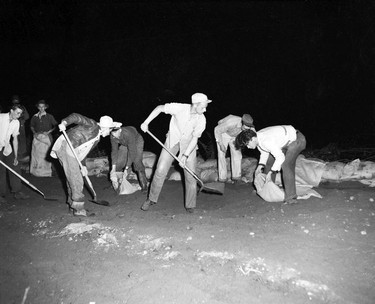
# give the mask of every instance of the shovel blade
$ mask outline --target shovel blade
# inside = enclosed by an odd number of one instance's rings
[[[223,195],[224,193],[225,187],[225,183],[218,182],[215,182],[211,183],[203,184],[201,188],[201,191],[208,193],[213,194]]]
[[[100,205],[104,206],[108,206],[110,205],[108,201],[102,200],[97,200],[91,199],[93,200],[89,200],[90,202]]]

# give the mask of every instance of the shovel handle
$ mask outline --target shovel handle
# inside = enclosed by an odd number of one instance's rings
[[[23,177],[10,167],[0,160],[0,163],[9,170],[23,181],[32,188],[44,196],[45,196],[43,192],[39,190],[36,186],[32,185],[28,180]]]
[[[73,153],[73,154],[77,161],[79,165],[80,169],[84,168],[83,167],[83,166],[77,155],[75,150],[70,140],[65,131],[66,130],[61,130],[67,142]],[[86,174],[85,178],[94,196],[94,199],[96,199],[96,193],[90,180],[88,176]]]
[[[148,130],[147,129],[147,133],[157,141],[172,157],[180,163],[180,161],[177,156],[172,153],[159,139]],[[202,186],[203,188],[204,185],[200,178],[198,177],[196,173],[193,172],[190,168],[185,165],[183,165],[183,169],[184,169],[187,171],[199,182],[200,186]]]

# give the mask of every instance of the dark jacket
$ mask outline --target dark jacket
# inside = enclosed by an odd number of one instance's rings
[[[72,113],[67,117],[61,120],[66,122],[68,126],[72,124],[76,124],[77,125],[66,131],[66,132],[74,148],[75,148],[88,141],[96,137],[100,131],[100,127],[98,123],[94,120],[86,117],[82,115],[76,113]],[[99,140],[94,143],[92,148],[96,146]]]
[[[121,127],[121,132],[119,140],[112,135],[110,136],[111,146],[111,159],[114,164],[117,160],[118,156],[119,145],[126,146],[128,149],[128,159],[134,160],[137,159],[138,147],[137,143],[140,141],[142,142],[142,148],[143,146],[143,139],[142,135],[138,132],[136,128],[131,126]],[[141,153],[144,151],[140,151]]]

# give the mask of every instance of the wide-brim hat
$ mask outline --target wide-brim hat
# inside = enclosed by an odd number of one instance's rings
[[[253,119],[250,114],[243,114],[242,119],[242,124],[246,126],[252,128],[250,127],[254,127],[253,120]]]
[[[122,125],[122,123],[118,122],[114,122],[112,118],[109,116],[102,116],[100,119],[99,123],[100,127],[105,128],[120,128]]]
[[[208,95],[206,95],[202,93],[196,93],[194,94],[193,94],[191,98],[192,98],[192,102],[193,104],[205,102],[208,103],[212,102],[212,100],[209,100],[207,96]]]
[[[46,102],[45,100],[40,100],[35,104],[37,108],[40,104],[41,104],[45,106],[47,109],[49,106]]]

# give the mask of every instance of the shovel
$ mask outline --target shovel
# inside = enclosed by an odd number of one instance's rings
[[[185,165],[184,164],[183,169],[184,169],[192,175],[198,182],[200,186],[200,188],[199,192],[202,191],[209,193],[222,195],[224,193],[224,189],[225,185],[224,183],[217,182],[209,183],[205,185],[201,179],[189,168]],[[180,160],[155,136],[149,131],[146,132],[157,141],[172,157],[180,163]]]
[[[45,200],[55,201],[59,200],[56,198],[47,198],[44,193],[37,188],[37,187],[32,184],[26,179],[19,174],[10,167],[0,160],[0,163],[9,170],[23,181],[32,188],[41,194]]]
[[[96,197],[96,193],[90,180],[88,176],[86,174],[85,178],[88,185],[93,195],[93,199],[89,201],[99,205],[108,206],[109,206],[109,202],[104,200],[100,200],[98,201]],[[73,153],[73,154],[77,161],[81,170],[83,168],[83,166],[77,155],[71,142],[69,138],[64,130],[62,130],[62,134],[63,133],[66,140]]]

